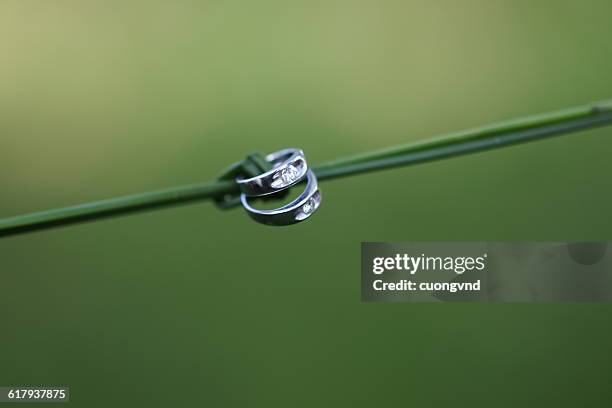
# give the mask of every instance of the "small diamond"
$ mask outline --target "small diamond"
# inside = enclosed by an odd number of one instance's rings
[[[315,208],[315,202],[313,198],[311,198],[303,205],[302,209],[305,214],[309,214],[313,212]]]
[[[281,171],[281,177],[285,183],[289,184],[290,183],[291,183],[297,178],[298,174],[298,169],[292,165],[290,165]]]
[[[273,176],[274,181],[272,183],[272,187],[278,188],[286,186],[296,181],[299,175],[299,170],[294,166],[290,164],[285,168],[278,172]]]

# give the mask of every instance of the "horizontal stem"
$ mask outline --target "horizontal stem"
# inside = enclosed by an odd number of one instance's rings
[[[422,163],[482,151],[538,140],[596,127],[612,124],[612,110],[600,110],[595,114],[583,114],[556,121],[549,120],[540,125],[513,126],[508,128],[494,126],[467,131],[391,149],[381,150],[375,153],[365,154],[328,163],[317,167],[315,171],[319,179],[323,180],[355,175],[368,172]]]
[[[151,209],[166,207],[207,199],[237,190],[235,183],[228,181],[222,181],[184,186],[164,190],[119,197],[62,208],[55,209],[17,216],[0,220],[0,237],[45,229],[59,226],[72,224],[119,215],[128,214]]]
[[[612,101],[608,101],[540,115],[527,117],[412,143],[360,154],[329,162],[313,168],[320,180],[330,179],[390,168],[415,164],[542,139],[590,128],[612,124]],[[0,237],[41,230],[53,227],[78,223],[103,218],[209,199],[227,194],[235,194],[239,190],[233,181],[220,181],[179,187],[158,191],[120,197],[79,205],[17,216],[0,220]]]
[[[372,161],[405,154],[411,154],[419,151],[433,149],[437,147],[455,145],[474,140],[491,138],[495,136],[524,131],[528,129],[539,128],[550,125],[566,123],[570,124],[577,120],[588,118],[596,119],[607,115],[612,112],[612,99],[596,103],[543,114],[534,115],[497,123],[444,135],[423,140],[363,153],[328,162],[319,167],[327,169],[336,168],[357,163]]]

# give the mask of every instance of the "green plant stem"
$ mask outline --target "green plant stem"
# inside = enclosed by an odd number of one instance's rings
[[[230,192],[235,189],[235,183],[227,181],[222,181],[184,186],[157,191],[119,197],[83,204],[33,213],[0,220],[0,237],[45,229],[53,227],[72,224],[119,215],[134,213],[140,211],[172,206],[211,198],[219,194]]]
[[[612,100],[565,110],[522,118],[449,134],[421,141],[351,156],[324,164],[316,168],[317,177],[322,180],[426,162],[486,150],[553,137],[590,128],[612,124]]]
[[[612,101],[608,101],[560,111],[513,120],[412,143],[347,157],[314,167],[315,172],[320,180],[330,179],[390,168],[420,163],[547,138],[590,128],[612,124]],[[237,185],[231,181],[225,180],[179,187],[158,191],[120,197],[84,204],[17,216],[0,220],[0,237],[41,230],[53,227],[78,223],[107,217],[204,200],[227,194],[235,194],[238,190]]]

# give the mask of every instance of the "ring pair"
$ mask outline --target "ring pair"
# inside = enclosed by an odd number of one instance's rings
[[[257,176],[245,179],[239,176],[236,180],[241,190],[241,203],[251,218],[263,224],[278,226],[295,224],[309,218],[318,208],[321,201],[321,195],[315,174],[308,167],[306,159],[302,150],[292,148],[277,151],[267,155],[265,159],[274,167],[270,170]],[[270,210],[260,210],[255,208],[250,204],[249,200],[256,197],[267,196],[288,189],[305,179],[307,180],[305,190],[295,199],[286,205]]]

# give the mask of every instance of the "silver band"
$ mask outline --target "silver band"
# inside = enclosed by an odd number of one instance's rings
[[[300,182],[306,175],[308,168],[306,160],[303,151],[298,149],[291,148],[281,150],[267,155],[265,159],[275,167],[273,169],[260,175],[246,179],[239,177],[236,180],[242,193],[248,196],[257,196],[268,195],[288,188]]]
[[[251,218],[263,224],[279,226],[295,224],[304,220],[311,216],[319,207],[321,200],[321,194],[317,184],[317,179],[311,169],[306,172],[307,184],[305,189],[300,196],[288,204],[276,209],[270,210],[259,210],[254,208],[249,204],[247,195],[243,193],[240,197],[243,206]]]

